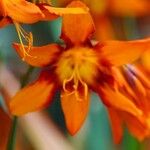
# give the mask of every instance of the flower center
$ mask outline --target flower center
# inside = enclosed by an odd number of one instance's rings
[[[83,90],[84,88],[84,94],[87,95],[87,89],[88,91],[87,84],[93,83],[94,78],[97,74],[97,64],[98,60],[95,52],[93,49],[80,47],[75,47],[64,52],[61,56],[57,64],[56,72],[60,80],[60,81],[63,85],[63,88],[65,92],[69,91],[71,90],[69,89],[73,89],[73,92],[77,91],[82,88]],[[67,85],[71,85],[71,87],[69,86]]]

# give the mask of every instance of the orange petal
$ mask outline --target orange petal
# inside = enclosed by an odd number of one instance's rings
[[[49,104],[51,103],[52,99],[53,96],[56,88],[56,86],[53,81],[54,79],[50,73],[51,72],[45,71],[43,71],[40,76],[38,80],[37,80],[33,83],[27,86],[18,92],[12,99],[10,103],[10,110],[12,114],[17,116],[22,115],[29,112],[33,111],[37,111],[45,107]]]
[[[0,16],[6,17],[7,16],[5,8],[5,3],[6,1],[5,0],[1,0],[0,3]]]
[[[66,122],[66,125],[71,135],[73,135],[77,133],[77,132],[81,127],[87,115],[89,107],[89,96],[86,97],[85,98],[79,90],[78,92],[79,95],[78,96],[82,99],[78,99],[76,94],[78,93],[67,93],[65,92],[61,94],[61,100],[62,110],[63,110]]]
[[[150,78],[149,77],[144,70],[144,67],[141,68],[137,66],[135,66],[135,70],[133,70],[133,71],[138,78],[142,83],[144,86],[150,89]],[[150,59],[150,54],[149,57]],[[133,67],[133,69],[134,69],[134,68]],[[150,69],[150,68],[149,67],[149,69]]]
[[[122,122],[123,124],[121,117],[120,117],[118,113],[117,115],[117,111],[111,108],[108,108],[109,117],[110,119],[111,125],[113,136],[114,141],[115,143],[119,143],[121,140],[123,135]]]
[[[103,87],[105,86],[99,88],[99,93],[100,97],[102,97],[103,102],[109,106],[113,107],[113,108],[127,112],[137,117],[141,116],[142,114],[141,110],[137,108],[135,104],[129,99],[118,91],[119,90],[114,90],[110,88],[107,86]]]
[[[45,16],[44,20],[52,20],[57,18],[61,16],[71,14],[69,15],[83,14],[87,14],[87,10],[84,9],[79,7],[73,8],[61,8],[53,7],[45,5],[42,5],[44,6],[39,8],[42,8],[42,12],[46,15]]]
[[[138,59],[143,53],[145,51],[149,49],[150,49],[150,38],[141,40],[127,41],[111,41],[103,42],[103,44],[99,44],[96,46],[97,50],[101,51],[100,52],[100,55],[104,57],[103,58],[107,60],[113,65],[118,66],[130,63]]]
[[[26,52],[29,54],[25,56],[24,55],[24,51],[22,49],[21,44],[14,43],[13,46],[16,50],[17,52],[20,56],[25,61],[29,64],[33,66],[41,67],[44,66],[48,65],[54,61],[58,56],[58,55],[60,52],[60,47],[56,44],[50,44],[45,46],[37,47],[31,47],[31,50],[29,51],[26,49],[29,47],[25,46]]]
[[[125,121],[128,128],[132,135],[136,137],[137,139],[141,141],[145,139],[144,138],[148,137],[150,135],[150,131],[148,126],[147,126],[146,122],[142,121],[141,121],[133,116],[130,115],[126,113],[122,113],[124,114],[122,116]]]
[[[0,146],[1,150],[6,150],[7,148],[6,149],[7,144],[10,131],[11,125],[11,121],[10,117],[5,113],[7,112],[4,112],[0,107],[0,121],[1,119],[0,126]]]
[[[0,21],[0,28],[2,28],[12,23],[10,19],[8,18],[2,18]]]
[[[87,14],[67,14],[63,15],[62,26],[62,33],[61,37],[67,42],[70,42],[74,44],[79,44],[85,42],[94,31],[95,29],[93,21],[91,16],[87,11]],[[76,7],[80,7],[86,10],[88,9],[85,5],[85,4],[80,1],[73,1],[66,7],[69,8]]]
[[[142,62],[144,66],[144,68],[145,66],[147,70],[150,71],[150,50],[149,50],[145,52],[142,57]]]
[[[25,0],[5,0],[4,4],[5,8],[4,8],[7,13],[8,16],[12,19],[16,21],[21,23],[25,23],[29,24],[30,23],[34,23],[43,19],[44,17],[44,15],[38,7],[34,4]]]

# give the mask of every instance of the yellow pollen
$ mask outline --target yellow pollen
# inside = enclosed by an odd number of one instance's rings
[[[98,59],[96,54],[93,49],[81,47],[75,47],[64,52],[61,56],[57,64],[56,65],[56,72],[59,78],[61,83],[62,83],[64,92],[68,95],[75,94],[77,100],[82,100],[81,95],[79,95],[79,91],[82,90],[83,92],[83,96],[86,97],[88,96],[88,88],[87,84],[91,84],[94,82],[94,78],[97,74],[98,66]]]
[[[20,24],[14,21],[15,22],[13,22],[16,28],[16,29],[18,36],[21,46],[21,50],[23,51],[23,58],[22,59],[24,60],[26,56],[33,57],[34,58],[37,56],[31,56],[29,53],[33,44],[33,36],[31,32],[27,33],[20,25]],[[28,44],[27,48],[25,48],[23,41],[24,39]]]

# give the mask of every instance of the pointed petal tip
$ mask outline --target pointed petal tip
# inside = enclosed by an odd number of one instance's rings
[[[75,129],[77,128],[68,128],[67,126],[68,131],[71,136],[75,136],[78,132],[80,129],[81,128]]]
[[[79,1],[73,1],[66,7],[69,8],[75,8],[79,7],[86,11],[86,13],[85,14],[81,13],[75,15],[71,14],[67,14],[63,15],[62,25],[62,29],[61,38],[66,42],[68,42],[74,44],[80,44],[86,42],[91,36],[95,30],[95,25],[93,21],[92,17],[89,12],[88,9],[88,8],[83,2]],[[80,22],[80,24],[77,24],[77,22]]]
[[[32,83],[25,87],[23,89],[16,93],[16,94],[11,100],[9,104],[10,108],[10,111],[13,115],[20,116],[30,112],[36,111],[40,111],[40,110],[45,108],[49,105],[50,105],[53,100],[53,97],[57,88],[55,83],[53,82],[54,80],[53,75],[52,77],[51,72],[47,71],[43,71],[40,75],[38,79]]]
[[[82,126],[84,124],[89,108],[89,102],[90,104],[89,98],[89,94],[88,97],[82,97],[82,92],[79,91],[80,99],[81,97],[83,98],[80,102],[77,98],[75,93],[68,95],[68,93],[63,93],[61,99],[61,104],[65,119],[66,125],[67,128],[69,132],[72,136],[76,134]]]

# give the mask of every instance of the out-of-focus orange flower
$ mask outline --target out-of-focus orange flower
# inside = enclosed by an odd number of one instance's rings
[[[109,18],[111,16],[117,16],[121,17],[130,16],[138,17],[141,16],[150,15],[150,13],[149,8],[150,10],[149,0],[80,0],[82,1],[87,4],[87,5],[90,9],[91,12],[94,19],[95,24],[96,28],[96,39],[98,39],[104,41],[110,39],[115,39],[115,35],[114,30],[111,24],[111,22]],[[71,1],[72,0],[57,0],[58,5],[61,6],[65,5]]]
[[[111,15],[122,16],[137,16],[148,15],[150,14],[149,9],[150,8],[149,4],[149,0],[121,0],[123,1],[117,0],[92,0],[94,1],[88,0],[80,0],[82,1],[87,4],[87,5],[90,9],[93,15],[101,15],[107,13],[111,13]],[[72,1],[73,0],[57,0],[58,5],[59,5],[63,6]]]
[[[118,111],[126,112],[130,116],[136,118],[142,125],[144,119],[142,118],[143,112],[130,97],[126,93],[122,92],[123,88],[119,86],[121,81],[115,78],[114,67],[119,68],[138,59],[142,53],[150,47],[150,39],[130,41],[115,41],[99,42],[96,44],[92,44],[90,37],[94,30],[94,24],[89,13],[85,14],[71,15],[63,15],[62,26],[62,32],[61,37],[65,43],[62,47],[56,44],[51,44],[40,47],[32,47],[29,54],[36,57],[25,57],[25,61],[32,66],[43,67],[44,69],[37,80],[21,90],[14,96],[10,103],[10,109],[13,114],[18,116],[33,111],[39,110],[45,107],[51,103],[56,90],[61,90],[61,105],[65,118],[67,127],[70,133],[73,135],[79,130],[87,115],[89,108],[90,100],[89,98],[91,90],[97,92],[103,100],[104,104],[109,108],[112,108]],[[68,5],[68,8],[77,7],[81,7],[87,10],[87,8],[81,1],[74,1]],[[23,53],[20,49],[20,44],[14,44],[14,47],[20,56],[23,57]]]

